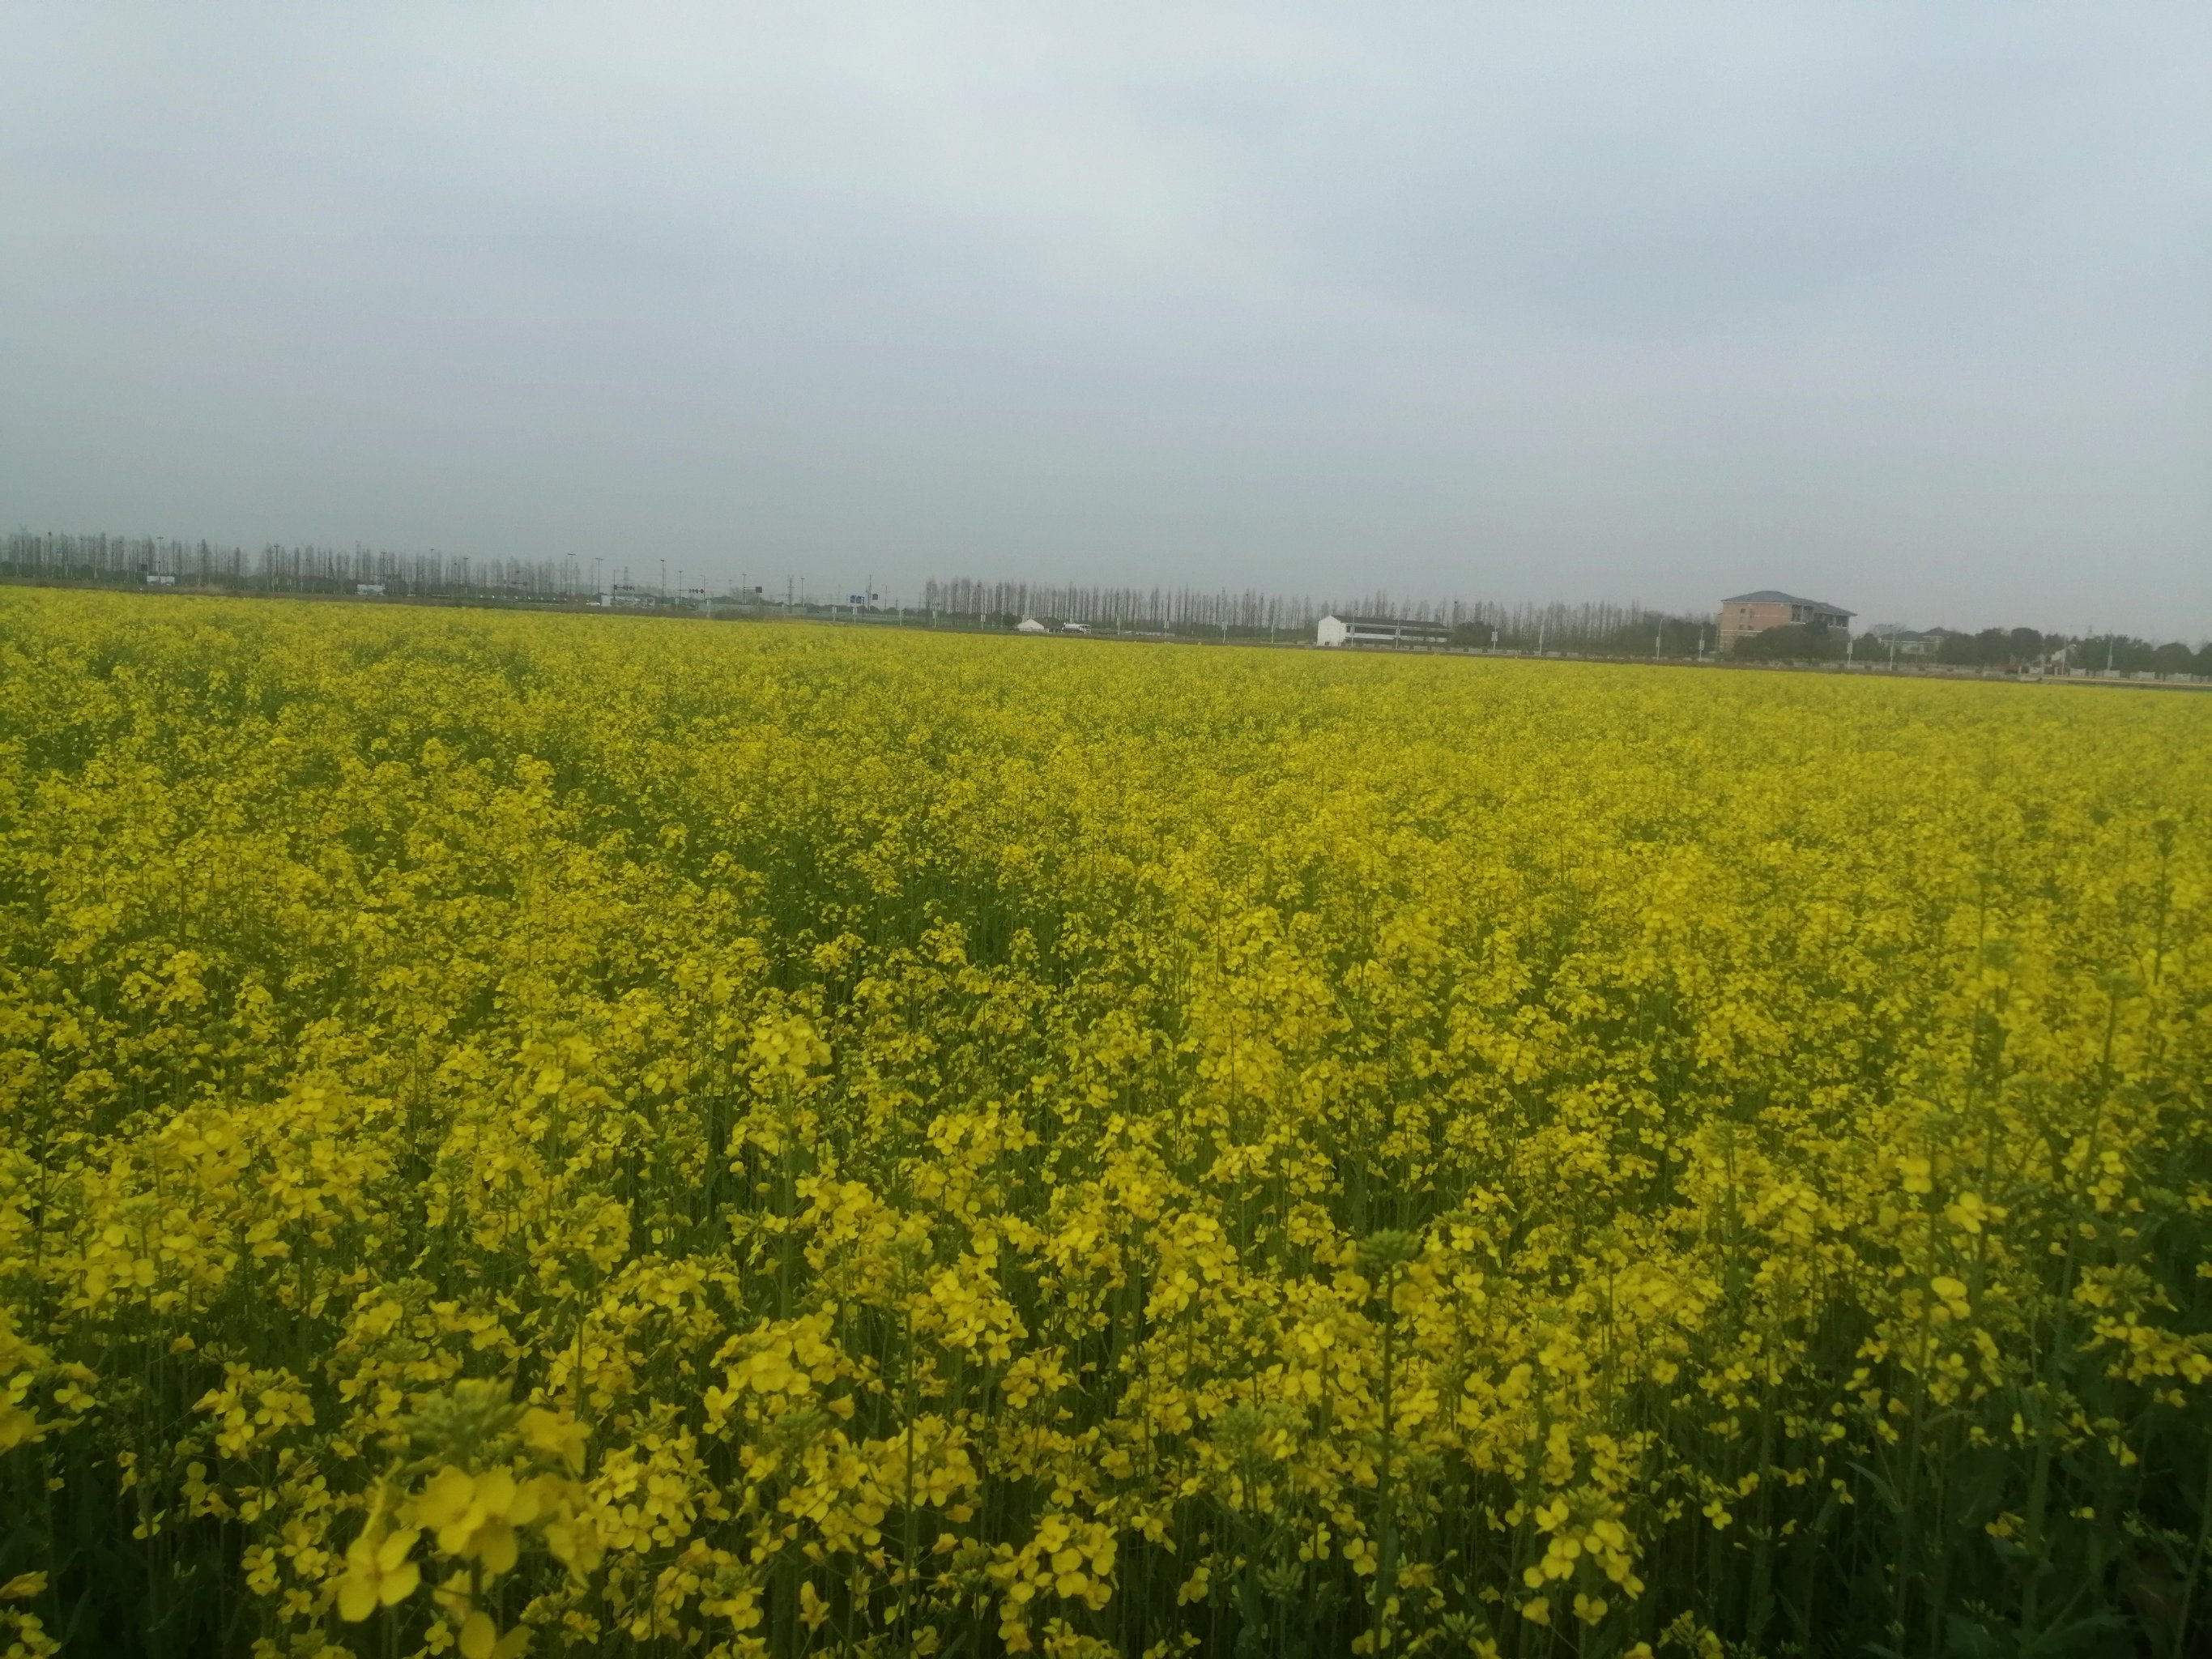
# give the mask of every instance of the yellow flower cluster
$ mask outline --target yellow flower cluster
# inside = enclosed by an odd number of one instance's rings
[[[2202,1650],[2212,1639],[2212,700],[2106,690],[1120,646],[1039,651],[1015,639],[0,592],[0,1652],[705,1656],[1688,1655]]]

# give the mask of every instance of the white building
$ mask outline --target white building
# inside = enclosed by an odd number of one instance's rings
[[[1340,618],[1332,615],[1322,617],[1316,627],[1316,645],[1327,647],[1370,647],[1439,649],[1448,647],[1451,639],[1448,624],[1373,617]]]
[[[357,582],[356,586],[356,596],[361,597],[384,597],[386,591],[385,584],[380,582]]]
[[[1024,634],[1042,635],[1048,631],[1045,624],[1030,616],[1024,618],[1018,623],[1015,631]]]

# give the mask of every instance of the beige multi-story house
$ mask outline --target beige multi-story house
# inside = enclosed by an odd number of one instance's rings
[[[1820,624],[1837,630],[1847,630],[1855,613],[1831,605],[1773,590],[1761,590],[1724,599],[1718,617],[1717,642],[1720,652],[1727,653],[1738,639],[1771,629],[1795,624]]]

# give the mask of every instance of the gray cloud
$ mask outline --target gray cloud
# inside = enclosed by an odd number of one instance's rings
[[[36,526],[679,561],[694,569],[904,586],[949,572],[1494,597],[1629,597],[1686,606],[1744,586],[1784,585],[1906,620],[2212,630],[2212,19],[2199,8],[1435,8],[270,6],[32,6],[0,13],[0,517]]]

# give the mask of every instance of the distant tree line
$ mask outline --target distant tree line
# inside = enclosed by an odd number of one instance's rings
[[[1123,635],[1251,641],[1310,637],[1322,616],[1381,617],[1443,625],[1453,647],[1680,659],[1711,655],[1717,647],[1711,616],[1662,612],[1635,602],[1530,605],[1393,595],[1383,589],[1333,599],[1245,589],[1066,585],[958,578],[927,581],[919,609],[930,619],[982,627],[1009,627],[1030,616]],[[105,585],[171,585],[240,592],[351,593],[364,584],[380,586],[387,596],[477,601],[575,601],[596,592],[576,558],[532,560],[271,544],[252,550],[170,538],[19,531],[0,541],[0,579]],[[1938,633],[1937,647],[1896,659],[1996,671],[2040,666],[2212,678],[2212,647],[2114,635],[2077,636],[2020,628]],[[1892,661],[1887,637],[1794,624],[1739,639],[1730,654],[1752,662]],[[744,605],[774,605],[750,588]],[[615,581],[617,596],[639,591]]]
[[[1332,599],[1268,593],[1256,589],[1101,586],[954,579],[929,580],[924,588],[923,606],[933,614],[1003,626],[1027,617],[1082,624],[1102,632],[1205,638],[1309,635],[1322,616],[1380,617],[1444,625],[1455,647],[1649,656],[1689,656],[1711,649],[1714,629],[1710,618],[1663,614],[1633,602],[1506,605],[1493,602],[1397,596],[1382,590]]]
[[[1776,662],[1838,661],[1848,655],[1858,662],[1913,664],[1932,662],[1948,666],[2009,671],[2036,668],[2212,678],[2212,641],[2195,647],[2177,641],[2157,645],[2145,639],[2118,635],[2074,635],[2022,627],[1987,629],[1973,633],[1937,629],[1935,649],[1905,650],[1887,635],[1869,632],[1855,636],[1817,624],[1792,624],[1738,638],[1729,654],[1741,660]]]
[[[256,550],[162,538],[18,532],[0,543],[0,577],[60,583],[145,584],[149,578],[185,586],[252,592],[352,592],[361,584],[380,584],[390,596],[499,599],[565,599],[589,593],[590,582],[580,578],[575,560],[488,559],[463,556],[269,544]]]

